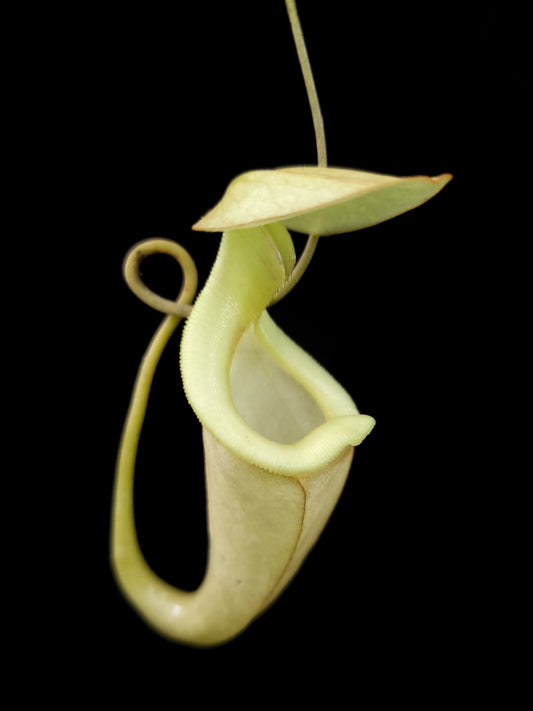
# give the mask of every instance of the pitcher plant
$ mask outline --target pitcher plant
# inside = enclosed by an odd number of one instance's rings
[[[325,136],[319,103],[294,0],[285,1],[310,103],[317,143],[318,165],[246,172],[231,182],[219,203],[193,226],[195,230],[223,233],[218,253],[208,280],[196,299],[197,275],[193,260],[179,244],[157,238],[135,245],[124,260],[124,276],[129,286],[142,300],[166,315],[149,346],[140,366],[119,449],[112,506],[111,559],[115,578],[126,599],[157,632],[180,643],[201,646],[221,645],[238,635],[282,593],[317,540],[339,498],[350,468],[355,449],[374,428],[374,418],[360,413],[345,388],[277,326],[267,310],[294,288],[312,258],[320,237],[355,231],[388,220],[427,201],[443,188],[452,175],[399,177],[327,166]],[[159,578],[144,559],[137,539],[133,502],[133,489],[136,455],[154,371],[169,339],[182,319],[186,319],[180,346],[180,370],[185,395],[203,429],[209,544],[207,569],[202,584],[193,592],[180,591]],[[163,252],[174,257],[183,269],[183,285],[176,303],[163,298],[145,287],[138,268],[147,255]],[[308,235],[306,246],[297,261],[290,231]]]

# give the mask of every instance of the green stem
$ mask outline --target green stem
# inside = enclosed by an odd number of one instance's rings
[[[287,280],[280,291],[279,291],[271,302],[270,306],[276,303],[286,296],[296,285],[303,275],[309,264],[317,247],[319,236],[313,234],[309,235],[304,248],[296,264]]]
[[[188,316],[197,288],[197,272],[192,257],[179,245],[168,240],[154,239],[139,243],[130,251],[125,260],[123,269],[126,282],[138,297],[158,310],[171,312],[163,321],[153,338],[146,352],[139,369],[124,427],[118,454],[113,495],[111,538],[111,559],[117,581],[128,599],[142,610],[147,607],[146,600],[153,599],[158,596],[167,598],[175,594],[172,588],[158,578],[146,563],[139,546],[136,532],[134,510],[134,473],[139,440],[143,425],[150,391],[155,371],[165,347],[183,317]],[[167,301],[148,289],[142,282],[139,272],[139,265],[145,257],[155,253],[163,253],[173,256],[182,268],[184,277],[181,292],[176,302]]]
[[[327,157],[324,124],[315,83],[296,6],[295,0],[285,0],[289,19],[300,64],[307,92],[309,102],[312,114],[317,148],[318,165],[324,168],[327,164]]]
[[[158,238],[151,238],[135,245],[124,258],[123,270],[124,278],[133,293],[141,300],[155,310],[181,318],[187,318],[192,308],[189,302],[193,299],[196,292],[198,278],[194,262],[188,253],[178,244],[169,240]],[[164,298],[155,293],[146,286],[142,280],[140,273],[140,265],[145,258],[154,254],[166,254],[174,258],[181,266],[184,274],[183,287],[178,299],[174,301]]]
[[[111,557],[116,578],[129,600],[134,599],[151,586],[155,588],[159,584],[159,580],[146,563],[140,549],[136,532],[134,512],[134,473],[139,440],[144,421],[151,386],[156,368],[165,347],[181,319],[176,316],[167,316],[154,336],[146,352],[140,367],[125,423],[118,454],[114,485],[111,539]]]
[[[297,9],[295,0],[285,0],[288,15],[297,52],[303,76],[312,115],[317,149],[317,159],[319,167],[327,167],[327,154],[324,124],[315,83]],[[289,278],[282,289],[276,296],[272,303],[276,303],[288,294],[300,280],[307,268],[315,252],[319,239],[318,235],[309,235],[303,251]]]

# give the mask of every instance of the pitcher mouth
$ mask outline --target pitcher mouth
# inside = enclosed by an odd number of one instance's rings
[[[261,325],[255,324],[244,333],[237,346],[230,368],[230,388],[234,405],[245,422],[266,439],[283,444],[294,444],[326,421],[326,416],[316,400],[305,386],[295,379],[264,346],[261,337]],[[275,328],[272,321],[266,314],[262,321],[263,328]]]
[[[229,231],[224,235],[213,270],[188,319],[182,336],[180,356],[182,379],[186,396],[202,425],[229,451],[244,460],[268,471],[289,476],[300,476],[322,469],[347,447],[358,445],[375,425],[373,418],[360,414],[351,398],[335,379],[276,325],[266,310],[273,297],[286,281],[294,260],[294,246],[287,230],[280,223],[263,228]]]
[[[237,346],[230,366],[229,383],[233,411],[231,419],[235,427],[230,436],[226,427],[214,428],[211,432],[219,441],[240,457],[270,471],[291,476],[316,471],[332,461],[346,447],[358,445],[373,429],[376,421],[371,417],[360,414],[353,400],[343,387],[313,358],[284,333],[265,310],[258,320],[242,336]],[[218,422],[228,422],[223,414]]]

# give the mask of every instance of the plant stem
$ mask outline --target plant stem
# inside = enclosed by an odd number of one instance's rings
[[[168,313],[152,339],[140,365],[122,435],[117,461],[113,494],[111,538],[111,558],[113,570],[118,583],[127,599],[144,614],[151,611],[155,605],[164,610],[164,605],[172,601],[178,606],[185,594],[173,588],[163,581],[152,571],[142,555],[136,531],[134,511],[134,477],[138,446],[147,408],[149,395],[155,371],[166,345],[182,319],[188,315],[196,292],[197,272],[192,258],[179,244],[161,239],[151,239],[140,243],[131,250],[124,263],[124,276],[129,286],[137,296],[157,310]],[[139,266],[143,258],[154,253],[164,253],[174,257],[181,266],[183,273],[183,283],[177,302],[172,302],[160,297],[145,286],[140,279]]]
[[[310,234],[308,237],[304,248],[300,256],[289,277],[283,286],[270,303],[270,306],[278,302],[288,294],[296,285],[303,275],[309,264],[317,247],[319,236]]]
[[[327,164],[327,157],[324,124],[315,83],[296,6],[295,0],[285,0],[289,19],[298,56],[307,92],[309,102],[312,114],[317,148],[318,165],[324,168]]]
[[[123,266],[123,274],[126,282],[135,295],[155,310],[182,318],[186,318],[190,314],[192,301],[196,292],[198,278],[195,263],[185,249],[176,243],[165,239],[151,238],[135,245],[126,256]],[[180,265],[184,274],[182,289],[176,302],[163,298],[149,289],[142,280],[139,269],[142,260],[153,254],[166,254],[174,258]]]
[[[285,0],[288,15],[304,81],[311,110],[316,142],[318,167],[327,167],[327,156],[324,124],[315,83],[299,18],[295,0]],[[302,253],[283,289],[278,293],[272,303],[276,303],[289,293],[302,277],[313,256],[317,246],[319,236],[310,234]]]

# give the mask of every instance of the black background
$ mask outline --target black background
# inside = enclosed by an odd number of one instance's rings
[[[253,704],[269,692],[282,699],[287,683],[297,699],[307,689],[326,692],[333,706],[340,705],[341,690],[355,700],[364,694],[423,702],[454,698],[464,682],[469,696],[499,682],[485,667],[500,650],[498,640],[507,623],[494,614],[502,510],[494,504],[499,482],[479,461],[483,426],[493,418],[483,355],[508,333],[497,291],[518,246],[501,204],[514,206],[523,156],[529,78],[525,70],[524,14],[484,6],[475,12],[440,4],[370,6],[337,0],[322,3],[300,2],[300,13],[324,115],[330,165],[402,175],[452,173],[453,181],[431,202],[390,222],[353,234],[323,239],[300,286],[271,312],[278,323],[332,372],[378,425],[357,451],[346,489],[319,543],[281,599],[237,640],[214,650],[189,649],[159,638],[126,605],[113,581],[108,560],[109,513],[116,451],[137,365],[161,317],[136,300],[121,279],[121,261],[132,244],[153,235],[176,239],[193,254],[203,284],[215,257],[219,236],[192,232],[189,227],[220,198],[229,180],[247,170],[316,162],[311,117],[282,0],[270,1],[127,6],[91,5],[68,16],[68,32],[51,32],[46,48],[47,68],[38,70],[54,134],[46,157],[64,176],[46,213],[60,228],[51,248],[77,314],[62,306],[62,327],[72,334],[60,371],[73,399],[61,416],[60,428],[69,429],[75,470],[57,479],[57,567],[62,577],[59,609],[51,617],[53,638],[62,637],[62,664],[68,660],[79,674],[79,693],[103,689],[122,695],[145,681],[154,691],[170,683],[178,701],[189,693],[201,702],[214,688],[220,701],[247,700]],[[136,485],[136,510],[140,542],[153,569],[173,584],[192,590],[202,579],[206,548],[200,427],[185,403],[179,383],[177,338],[169,346],[158,371],[140,449]],[[154,258],[144,263],[146,283],[171,298],[179,290],[180,272],[169,260]]]

